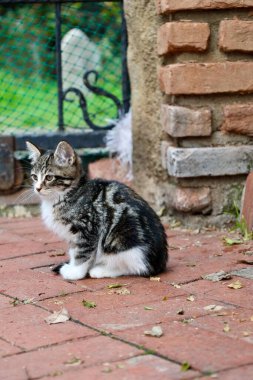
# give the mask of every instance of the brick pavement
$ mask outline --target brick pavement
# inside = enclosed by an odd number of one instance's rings
[[[67,282],[52,273],[49,267],[64,260],[65,244],[45,229],[39,218],[23,219],[1,219],[0,220],[0,321],[0,378],[9,380],[46,379],[58,378],[63,380],[96,379],[195,379],[248,380],[253,377],[253,280],[237,276],[217,282],[205,280],[201,276],[223,270],[227,272],[246,267],[253,268],[253,241],[229,246],[224,245],[223,236],[236,237],[227,232],[208,230],[198,233],[194,231],[168,230],[171,257],[169,270],[160,276],[160,281],[152,281],[148,278],[126,277],[115,279],[86,279],[75,282]],[[61,310],[64,306],[68,311],[71,319],[63,323],[49,325],[44,321],[52,312]],[[162,337],[152,337],[143,333],[159,325],[163,331]],[[229,288],[228,285],[239,280],[242,287],[238,289]],[[88,308],[83,305],[83,300],[95,302],[96,307]],[[123,284],[122,288],[107,288],[114,283]]]

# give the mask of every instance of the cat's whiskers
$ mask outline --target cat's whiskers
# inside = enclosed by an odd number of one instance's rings
[[[29,189],[25,191],[16,198],[16,203],[22,202],[26,203],[28,200],[32,199],[34,195],[35,195],[33,190],[31,189]]]

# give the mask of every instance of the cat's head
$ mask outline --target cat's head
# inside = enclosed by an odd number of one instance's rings
[[[31,178],[33,182],[34,191],[43,198],[55,199],[59,195],[63,194],[68,191],[74,186],[76,185],[82,173],[82,168],[81,161],[72,147],[66,141],[61,141],[57,146],[54,152],[52,151],[48,151],[44,152],[30,142],[26,143],[32,165],[31,172]]]

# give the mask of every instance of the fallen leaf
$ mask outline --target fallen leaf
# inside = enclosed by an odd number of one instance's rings
[[[184,372],[189,371],[187,370],[191,369],[191,365],[187,362],[183,362],[181,366],[181,371]]]
[[[231,328],[230,330],[230,327],[227,322],[224,322],[224,326],[223,331],[227,333],[230,332]]]
[[[160,282],[160,277],[150,277],[150,281],[159,282]]]
[[[145,306],[144,305],[144,310],[154,310],[153,307]]]
[[[217,272],[202,276],[203,279],[208,280],[214,282],[220,281],[223,280],[229,279],[231,278],[231,274],[226,272],[222,270],[218,272]]]
[[[194,321],[194,318],[186,318],[181,321],[181,322],[185,324],[188,324]]]
[[[243,286],[239,280],[235,281],[235,282],[228,285],[226,285],[230,288],[235,289],[239,289],[243,288]]]
[[[245,337],[247,337],[253,334],[252,333],[251,331],[243,331],[243,336]]]
[[[16,306],[22,303],[21,302],[18,298],[14,298],[16,299],[11,300],[9,303],[13,306],[15,307]]]
[[[177,312],[178,315],[183,315],[184,314],[184,310],[183,309],[179,309]]]
[[[185,265],[188,267],[195,267],[196,265],[196,263],[191,262],[193,263],[190,262]]]
[[[52,314],[48,316],[45,320],[48,324],[52,324],[63,323],[69,320],[70,318],[68,311],[64,308],[63,307],[60,311],[56,311]]]
[[[95,308],[97,306],[95,302],[92,301],[82,300],[82,303],[84,307],[91,308]]]
[[[144,331],[144,334],[150,336],[157,337],[161,337],[163,335],[163,331],[161,327],[159,326],[155,326],[153,327],[152,328],[152,329],[148,331]]]
[[[180,285],[173,282],[169,284],[173,285],[172,286],[178,289],[182,287]]]
[[[35,298],[34,297],[32,298],[29,299],[29,298],[22,301],[23,304],[29,304],[33,303],[33,302]]]
[[[162,299],[162,301],[166,301],[169,300],[169,296],[164,296]]]
[[[218,305],[207,305],[209,306],[205,306],[204,309],[204,310],[209,311],[219,311],[223,309],[225,307]]]
[[[253,323],[253,316],[251,316],[250,319]]]
[[[196,300],[195,299],[194,295],[189,295],[191,296],[187,297],[187,300],[192,302]]]
[[[49,257],[56,257],[65,256],[65,252],[61,252],[61,253],[50,254]]]
[[[235,245],[238,244],[242,244],[244,241],[241,239],[233,239],[225,237],[223,239],[225,244],[229,246]]]
[[[249,256],[253,256],[253,251],[247,251],[243,252],[243,254]]]
[[[116,283],[114,284],[110,284],[106,287],[109,289],[122,288],[123,286],[127,286],[127,284],[124,284]]]
[[[68,360],[69,361],[64,362],[64,365],[69,366],[77,366],[81,364],[82,364],[82,360],[78,358],[74,357]]]
[[[113,292],[113,293],[121,295],[127,295],[131,294],[130,290],[124,287],[121,288],[117,289],[116,288]]]

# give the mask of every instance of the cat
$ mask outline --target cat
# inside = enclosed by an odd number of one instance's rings
[[[89,179],[82,169],[81,159],[67,142],[61,140],[54,151],[42,151],[30,142],[26,142],[31,162],[31,174],[34,190],[41,198],[41,206],[42,218],[46,226],[68,242],[69,246],[68,254],[70,259],[68,263],[63,263],[56,269],[65,280],[79,280],[88,275],[93,278],[114,277],[126,275],[153,276],[165,271],[168,258],[168,249],[166,236],[164,228],[159,218],[147,202],[129,187],[120,182],[101,179]]]

